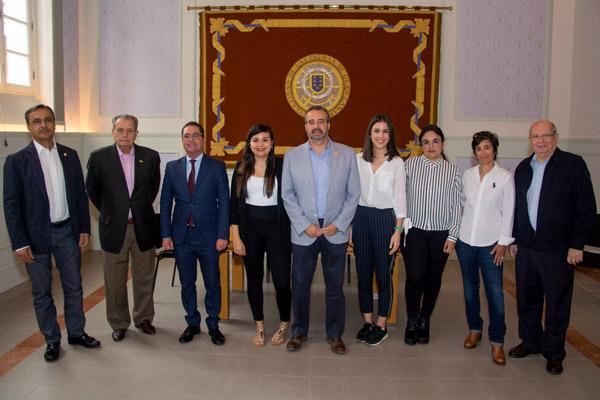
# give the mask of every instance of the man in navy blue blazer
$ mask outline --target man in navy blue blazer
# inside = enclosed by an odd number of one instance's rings
[[[48,345],[43,357],[49,362],[59,359],[61,334],[57,319],[57,313],[51,291],[52,283],[52,255],[60,272],[64,296],[64,312],[69,344],[92,348],[100,346],[100,342],[85,333],[85,319],[82,301],[83,294],[80,271],[81,263],[80,247],[86,247],[89,241],[90,223],[88,204],[80,161],[76,151],[54,141],[55,127],[54,111],[49,106],[38,104],[25,111],[25,118],[32,142],[20,151],[7,157],[4,166],[4,212],[9,235],[17,260],[24,262],[31,281],[35,312],[39,327]]]
[[[181,285],[181,296],[186,315],[187,327],[178,339],[182,343],[190,342],[194,336],[200,333],[200,314],[197,308],[196,280],[197,276],[197,261],[199,261],[206,291],[205,304],[207,314],[206,321],[212,343],[216,345],[224,345],[225,339],[218,327],[219,315],[221,304],[221,294],[218,253],[227,247],[229,235],[229,195],[228,180],[224,163],[203,154],[204,138],[204,131],[201,125],[195,122],[187,122],[181,130],[182,142],[186,156],[167,164],[161,193],[160,210],[162,244],[165,249],[174,249]]]
[[[596,212],[596,203],[589,171],[582,157],[562,150],[558,146],[559,135],[555,126],[551,121],[541,120],[533,123],[530,129],[529,138],[534,154],[520,162],[515,171],[515,209],[513,231],[515,241],[510,250],[515,259],[515,271],[517,294],[517,308],[519,319],[519,335],[523,342],[510,350],[509,357],[522,358],[534,353],[541,353],[547,361],[546,369],[549,373],[558,374],[563,372],[562,362],[565,357],[565,340],[569,321],[574,279],[574,267],[583,259],[583,248],[591,233]],[[544,303],[546,304],[543,327]]]

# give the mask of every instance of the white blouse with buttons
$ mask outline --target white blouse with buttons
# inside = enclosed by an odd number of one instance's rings
[[[372,164],[366,161],[362,157],[362,153],[358,153],[357,159],[361,188],[361,194],[359,200],[359,205],[367,207],[372,207],[380,209],[386,209],[393,208],[396,218],[402,218],[406,217],[407,210],[406,201],[406,175],[404,161],[399,157],[394,157],[391,161],[386,159],[375,173],[372,169]]]

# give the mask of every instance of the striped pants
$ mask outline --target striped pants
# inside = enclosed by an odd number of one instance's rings
[[[389,255],[389,244],[394,231],[396,219],[393,209],[379,209],[371,207],[365,207],[359,205],[353,221],[352,235],[358,281],[359,306],[362,314],[373,313],[373,293],[372,284],[374,271],[379,291],[378,302],[378,316],[389,317],[393,295],[391,278],[393,270],[394,260],[393,255]]]

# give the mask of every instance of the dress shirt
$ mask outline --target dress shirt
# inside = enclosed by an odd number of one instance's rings
[[[530,222],[534,230],[536,231],[539,200],[543,181],[544,172],[550,158],[549,156],[546,161],[540,162],[537,159],[536,155],[534,154],[530,162],[533,172],[532,180],[529,188],[527,192],[527,203]]]
[[[363,159],[362,153],[357,154],[357,161],[361,187],[361,195],[359,199],[359,205],[367,207],[372,207],[380,209],[386,209],[393,208],[396,218],[397,219],[406,217],[406,174],[404,162],[400,157],[395,157],[391,160],[386,159],[374,173],[371,164]]]
[[[50,150],[35,141],[33,141],[35,147],[38,153],[44,177],[44,181],[49,202],[49,207],[50,219],[52,223],[64,221],[69,217],[69,211],[67,202],[65,181],[63,168],[57,148],[56,144],[53,140],[53,145]]]
[[[448,240],[456,241],[459,235],[460,221],[460,202],[461,180],[457,167],[442,158],[432,161],[424,156],[409,158],[405,165],[406,169],[407,201],[407,217],[404,223],[405,231],[413,226],[425,230],[437,231],[448,230]]]
[[[312,148],[309,141],[309,153],[311,161],[312,170],[315,189],[315,193],[317,217],[319,219],[324,219],[327,207],[327,196],[329,183],[329,179],[331,167],[331,156],[332,152],[329,140],[326,147],[322,154],[317,154]]]
[[[509,245],[514,241],[512,234],[515,194],[514,181],[511,173],[495,164],[493,168],[480,179],[479,164],[465,171],[462,179],[463,189],[462,201],[463,205],[463,213],[460,231],[460,240],[468,245],[480,247],[489,246],[497,242],[500,245]]]
[[[278,183],[276,178],[275,180],[273,190],[271,197],[267,197],[264,190],[265,177],[258,177],[250,176],[246,184],[246,191],[247,193],[246,204],[257,206],[277,206],[277,187]]]
[[[194,160],[196,160],[195,167],[195,173],[194,182],[197,182],[198,172],[199,174],[200,166],[202,161],[203,153],[202,153]],[[190,160],[193,159],[186,155],[186,183],[191,172],[191,164]]]
[[[116,145],[126,182],[130,199],[132,194],[134,185],[134,175],[135,153],[135,147],[132,147],[130,153],[127,154],[122,152],[120,148]],[[131,209],[129,209],[128,218],[131,219],[132,215]]]

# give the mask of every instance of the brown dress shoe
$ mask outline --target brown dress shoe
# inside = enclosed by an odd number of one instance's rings
[[[478,342],[481,341],[482,333],[480,332],[470,332],[464,341],[464,347],[467,349],[472,349],[476,347]]]
[[[494,363],[498,365],[505,365],[506,361],[505,352],[504,354],[503,346],[493,345],[492,346],[492,358]]]
[[[140,324],[135,324],[136,328],[140,329],[144,334],[152,335],[156,333],[156,329],[155,328],[148,319],[144,319]]]
[[[296,335],[291,338],[288,342],[286,346],[288,351],[293,352],[297,351],[301,348],[302,344],[303,343],[307,340],[307,336],[305,335]]]
[[[346,347],[342,340],[343,339],[335,339],[331,338],[327,340],[330,345],[333,353],[341,355],[346,353]]]

